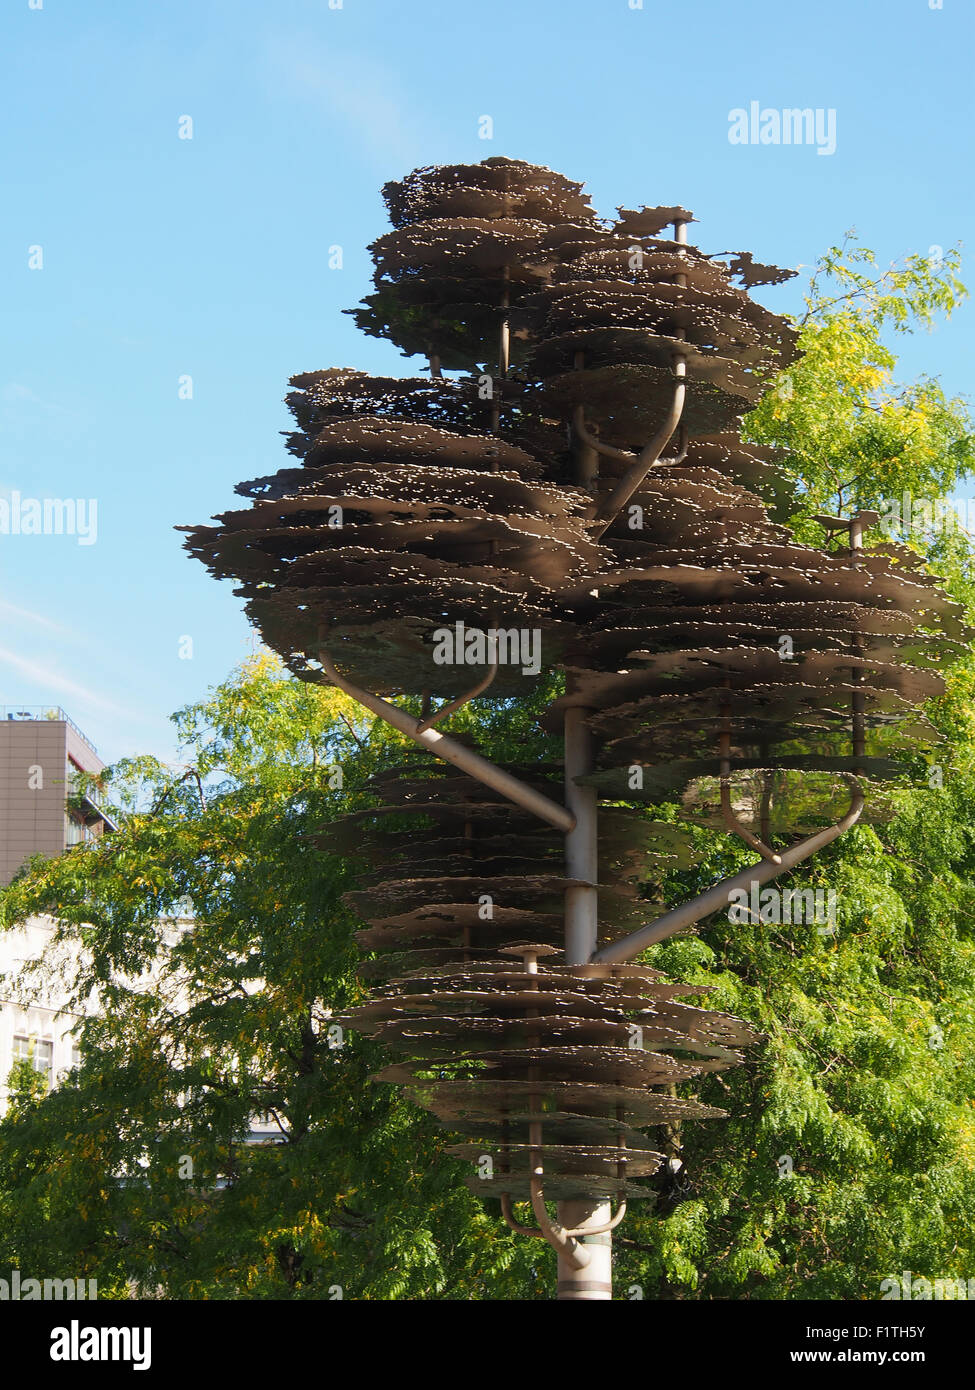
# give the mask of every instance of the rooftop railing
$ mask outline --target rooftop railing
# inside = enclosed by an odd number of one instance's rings
[[[20,721],[40,721],[63,722],[70,726],[78,736],[95,755],[99,757],[97,749],[91,741],[68,715],[62,707],[46,705],[1,705],[0,710],[0,719],[13,722]]]

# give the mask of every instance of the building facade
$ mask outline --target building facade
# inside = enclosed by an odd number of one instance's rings
[[[53,856],[78,843],[102,834],[106,828],[114,828],[90,790],[82,792],[77,781],[81,773],[98,775],[105,767],[93,746],[60,707],[30,707],[0,706],[0,884],[7,884],[31,854]]]
[[[66,1009],[55,984],[30,980],[29,966],[47,953],[50,962],[50,945],[57,923],[48,917],[34,917],[23,926],[0,932],[0,1115],[5,1112],[8,1099],[7,1081],[14,1063],[26,1057],[44,1078],[48,1089],[56,1085],[78,1060],[76,1041],[71,1031],[78,1017]]]
[[[78,773],[99,774],[105,766],[90,743],[60,707],[28,707],[0,706],[0,884],[8,885],[25,861],[35,854],[55,856],[114,827],[110,818],[99,808],[96,794],[79,786]],[[77,1016],[67,1011],[54,983],[33,982],[28,966],[48,952],[57,923],[49,917],[36,917],[13,929],[0,931],[0,1114],[7,1108],[7,1079],[16,1060],[27,1058],[51,1088],[78,1059],[72,1030]]]
[[[97,793],[78,787],[77,773],[98,774],[104,766],[93,746],[60,708],[0,708],[0,884],[8,884],[30,855],[56,856],[116,828],[110,816],[98,806]],[[0,1116],[5,1112],[9,1098],[8,1078],[16,1061],[27,1058],[44,1078],[49,1090],[80,1060],[74,1030],[80,1016],[69,1009],[66,990],[59,986],[63,966],[70,977],[82,946],[76,941],[52,945],[58,924],[52,916],[36,916],[13,928],[0,930]],[[267,1117],[255,1116],[245,1143],[276,1143],[281,1129]],[[182,932],[193,930],[192,916],[161,919],[164,944],[171,947]],[[138,987],[154,989],[154,972],[150,970]],[[86,1011],[97,1012],[100,1006],[95,996],[84,1002]],[[30,967],[44,957],[45,969],[37,973]],[[263,981],[251,981],[250,988],[263,989]]]

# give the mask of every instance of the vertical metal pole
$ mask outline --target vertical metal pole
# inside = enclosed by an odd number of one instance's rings
[[[594,491],[599,470],[599,456],[595,448],[587,444],[580,436],[577,429],[573,428],[572,445],[574,464],[574,482],[590,491]],[[574,355],[574,369],[583,370],[585,363],[585,353],[580,351]],[[579,404],[575,409],[573,420],[584,419],[584,405]]]
[[[582,1270],[573,1268],[560,1257],[558,1261],[558,1300],[609,1301],[612,1297],[612,1231],[595,1235],[580,1235],[577,1239],[590,1253],[589,1263]],[[611,1216],[611,1202],[574,1199],[560,1202],[558,1206],[558,1222],[569,1229],[578,1230],[588,1225],[598,1227],[607,1223]]]
[[[566,712],[564,728],[565,751],[566,805],[576,817],[575,828],[566,834],[566,877],[584,880],[584,886],[567,889],[565,905],[565,956],[567,965],[587,963],[598,947],[597,840],[597,796],[594,788],[576,786],[574,779],[593,770],[592,739],[586,721],[589,710],[571,706]],[[590,1250],[590,1263],[582,1270],[572,1268],[560,1258],[558,1268],[558,1300],[609,1300],[612,1296],[612,1232],[595,1235],[577,1237]],[[568,1230],[606,1225],[613,1211],[609,1202],[577,1199],[558,1203],[559,1223]],[[598,468],[598,455],[576,436],[574,449],[577,484],[592,488]],[[686,225],[680,220],[674,224],[675,241],[686,244]],[[675,363],[675,376],[682,377],[687,370],[682,357]],[[686,286],[686,276],[675,276],[676,285]],[[577,355],[575,366],[581,369],[584,360]],[[674,336],[684,340],[685,334],[681,331]]]
[[[592,738],[586,722],[589,711],[572,705],[565,711],[564,742],[566,807],[575,817],[575,827],[566,833],[565,844],[566,877],[583,881],[582,886],[567,888],[565,896],[565,963],[572,965],[588,963],[598,944],[597,870],[597,797],[595,788],[577,786],[575,778],[593,771]]]
[[[852,749],[855,757],[865,756],[866,711],[866,698],[864,694],[856,691],[852,694]],[[864,522],[859,514],[850,521],[850,563],[856,568],[862,568]],[[864,684],[864,671],[858,667],[853,670],[852,684],[859,685]],[[853,650],[862,655],[863,647],[862,640],[858,634],[853,637]],[[856,771],[861,772],[859,766]]]
[[[582,880],[582,886],[565,890],[565,956],[567,965],[588,963],[598,944],[597,835],[597,795],[594,788],[577,786],[574,779],[593,770],[592,738],[586,722],[589,710],[572,706],[566,711],[564,729],[566,804],[577,819],[574,828],[566,834],[566,877]],[[606,1232],[590,1236],[582,1234],[577,1239],[590,1250],[591,1258],[585,1269],[576,1269],[560,1258],[558,1262],[558,1300],[609,1300],[612,1295],[612,1234]],[[575,1199],[558,1202],[559,1225],[572,1230],[603,1226],[611,1218],[611,1203],[600,1200]]]
[[[491,433],[500,434],[501,404],[501,395],[500,384],[504,382],[508,373],[510,361],[510,319],[507,311],[510,307],[510,291],[507,285],[508,269],[506,265],[503,271],[505,284],[501,298],[501,307],[505,312],[499,326],[498,351],[498,377],[492,389]],[[490,471],[497,471],[497,462],[493,460]]]
[[[678,219],[673,224],[675,242],[681,245],[687,245],[687,225],[685,221]],[[682,378],[686,376],[686,362],[683,356],[678,356],[674,366],[676,378]],[[674,284],[681,288],[685,288],[687,284],[687,279],[685,275],[679,274],[674,277]],[[674,337],[681,341],[686,341],[686,330],[679,329],[674,332]],[[681,438],[681,445],[682,451],[686,444],[686,427],[684,427]]]

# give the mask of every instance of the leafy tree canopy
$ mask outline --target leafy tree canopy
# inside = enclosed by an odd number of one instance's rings
[[[550,1298],[554,1274],[547,1247],[514,1235],[462,1185],[463,1166],[442,1152],[449,1138],[391,1087],[367,1082],[384,1059],[354,1032],[337,1038],[332,1020],[356,997],[354,919],[341,901],[364,867],[329,850],[328,823],[368,799],[368,775],[405,757],[404,742],[337,692],[290,680],[262,657],[175,718],[190,764],[177,773],[146,757],[113,767],[106,786],[123,826],[117,834],[49,861],[35,860],[2,896],[6,923],[49,912],[83,948],[73,984],[83,1063],[42,1100],[20,1085],[0,1130],[0,1262],[97,1278],[102,1296],[138,1290],[188,1298]],[[836,931],[714,918],[696,936],[663,942],[645,957],[678,979],[713,987],[705,1002],[758,1023],[768,1038],[744,1066],[683,1088],[730,1111],[730,1120],[682,1134],[691,1191],[632,1217],[617,1240],[619,1297],[878,1298],[880,1280],[905,1268],[929,1278],[967,1277],[975,1267],[975,1043],[973,659],[953,667],[946,696],[929,712],[944,738],[933,767],[918,758],[914,783],[893,794],[892,819],[882,828],[857,827],[787,881],[836,893]],[[898,384],[891,334],[930,326],[962,299],[955,253],[878,272],[870,252],[849,243],[828,253],[812,280],[801,325],[804,356],[748,420],[754,440],[788,446],[796,481],[795,523],[808,540],[822,541],[813,514],[882,506],[892,496],[934,497],[954,489],[971,470],[972,428],[964,406],[930,380]],[[483,701],[455,719],[497,760],[546,748],[532,721],[536,705]],[[973,612],[971,550],[965,532],[915,528],[904,536]],[[749,861],[749,853],[702,829],[712,852],[698,870],[671,875],[664,888],[674,902]],[[246,1143],[255,1114],[277,1143]]]

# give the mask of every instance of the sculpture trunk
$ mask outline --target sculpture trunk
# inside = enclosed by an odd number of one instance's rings
[[[565,960],[568,965],[588,964],[598,945],[598,856],[597,795],[594,788],[577,785],[575,779],[593,771],[592,739],[586,721],[586,709],[570,705],[564,718],[564,749],[566,804],[577,822],[565,836],[566,878],[584,881],[565,890]],[[591,1256],[585,1268],[576,1268],[560,1254],[558,1262],[558,1300],[611,1299],[612,1232],[578,1237]],[[611,1217],[611,1205],[604,1201],[589,1202],[572,1199],[558,1203],[558,1222],[563,1228],[585,1230],[586,1226],[604,1227]]]

